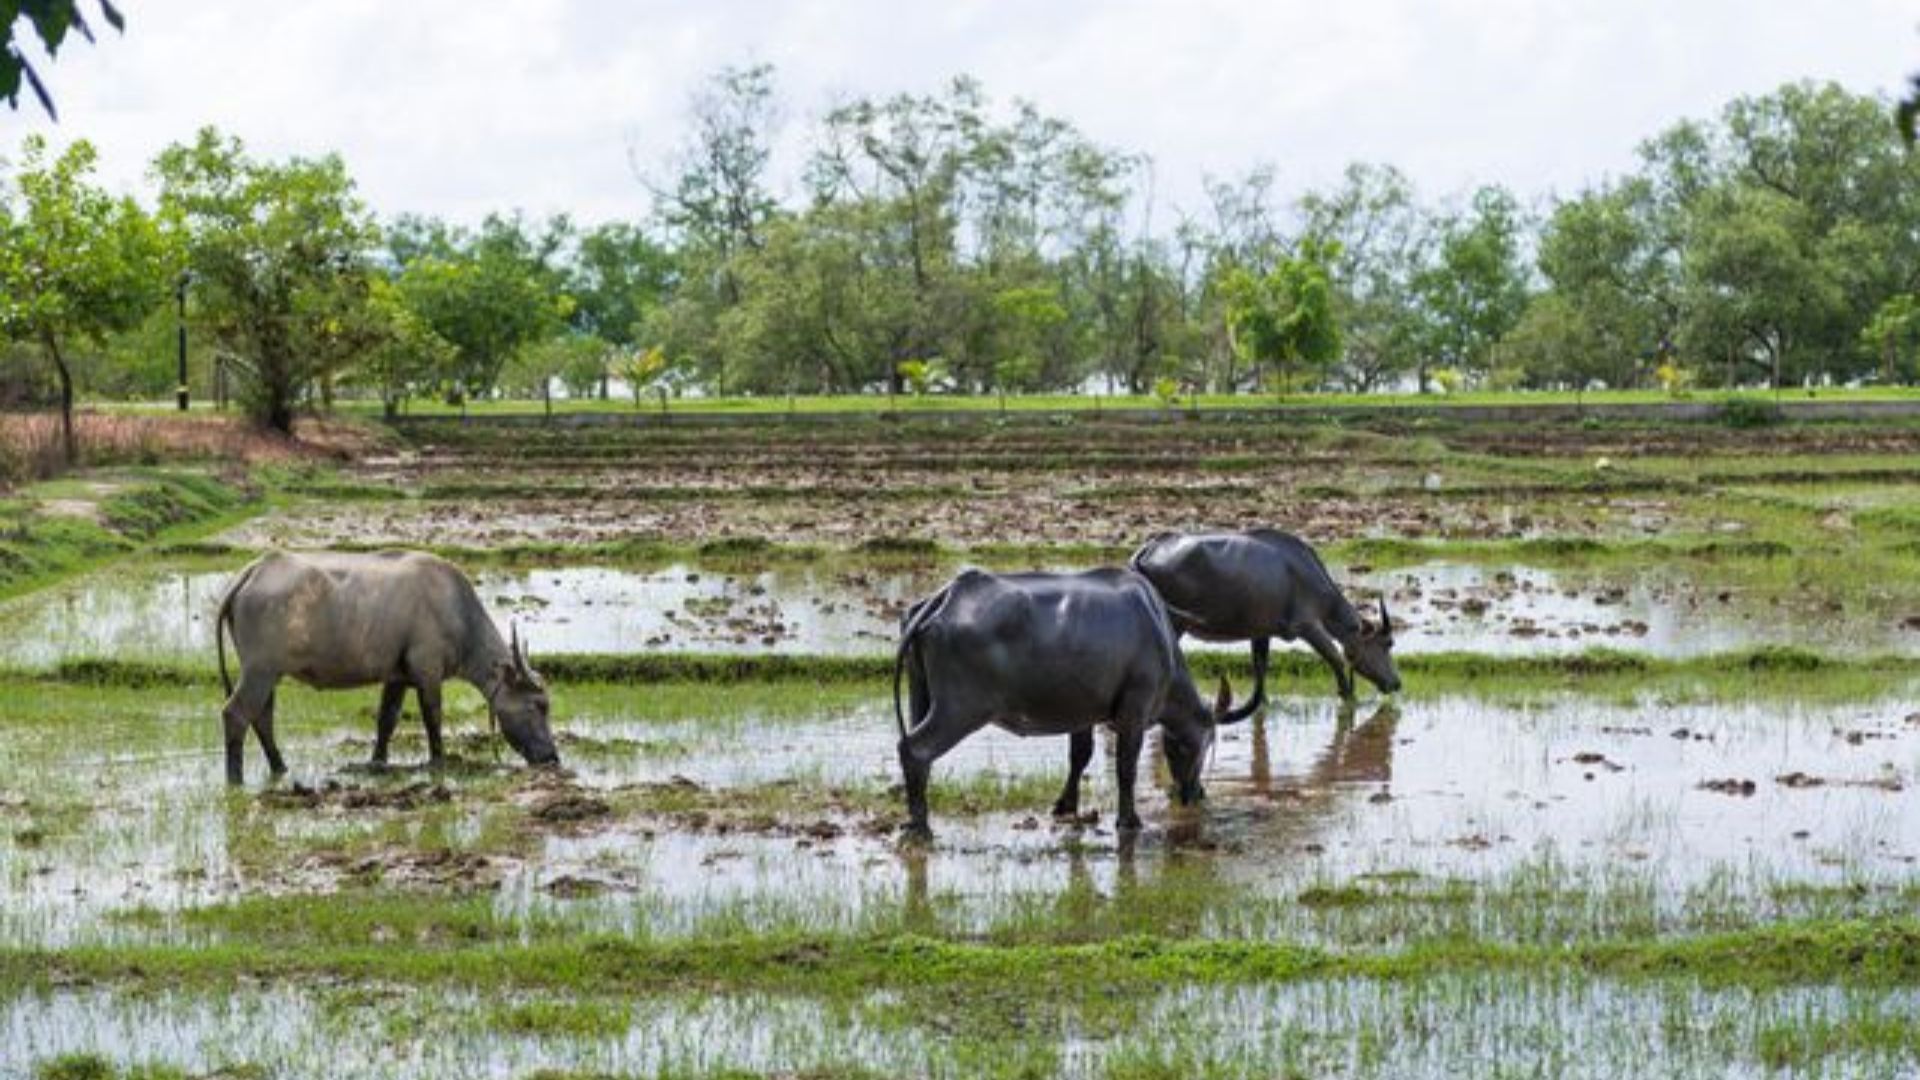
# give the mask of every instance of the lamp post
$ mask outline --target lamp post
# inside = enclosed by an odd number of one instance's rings
[[[179,276],[176,287],[177,311],[177,342],[178,376],[176,395],[178,409],[183,412],[188,411],[190,401],[187,366],[186,298],[187,288],[192,276],[190,271],[183,271]]]

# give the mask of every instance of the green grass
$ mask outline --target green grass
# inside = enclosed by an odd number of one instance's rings
[[[1577,395],[1566,391],[1462,391],[1451,394],[1302,392],[1280,395],[1255,393],[1182,395],[1174,409],[1240,409],[1272,406],[1392,408],[1462,405],[1591,405],[1690,402],[1718,403],[1730,397],[1741,400],[1920,401],[1920,390],[1898,387],[1870,387],[1727,394],[1721,391],[1698,391],[1680,399],[1658,390],[1593,391]],[[703,414],[859,413],[935,411],[1000,412],[1112,409],[1166,410],[1168,405],[1152,395],[1010,394],[1003,402],[996,395],[887,395],[840,395],[672,398],[668,413]],[[659,414],[659,402],[651,397],[638,406],[628,399],[554,401],[554,414],[587,412]],[[465,411],[470,415],[541,414],[545,408],[539,400],[500,400],[472,401]],[[408,402],[407,416],[460,416],[462,408],[424,399]],[[365,415],[379,415],[379,402],[341,402],[342,409]]]
[[[259,512],[266,504],[256,493],[193,470],[119,470],[29,487],[0,499],[0,599],[25,593],[78,573],[161,546],[190,543]],[[86,506],[56,513],[48,508],[55,501]]]
[[[1610,693],[1624,686],[1638,686],[1649,692],[1697,688],[1738,697],[1828,695],[1883,691],[1920,676],[1920,659],[1898,654],[1846,657],[1781,646],[1764,647],[1674,658],[1607,648],[1548,654],[1419,653],[1395,659],[1410,694],[1505,694],[1516,691]],[[870,694],[887,692],[895,664],[886,653],[851,656],[765,653],[713,654],[683,653],[587,654],[550,653],[539,656],[537,666],[562,694],[631,694],[630,687],[645,686],[654,701],[664,692],[698,696],[704,687],[736,687],[765,699],[762,705],[797,694],[819,701],[820,687],[844,687]],[[210,656],[206,665],[76,658],[46,670],[0,670],[0,686],[11,684],[42,694],[49,687],[189,688],[217,685],[218,674]],[[1305,679],[1308,693],[1322,679],[1331,687],[1331,673],[1317,657],[1299,649],[1272,654],[1269,680],[1281,686]],[[1222,675],[1238,683],[1247,679],[1248,658],[1236,652],[1206,651],[1188,657],[1195,680],[1209,687]]]
[[[652,941],[596,936],[511,944],[463,944],[457,937],[408,949],[318,944],[289,932],[280,944],[85,945],[63,950],[0,949],[0,984],[41,987],[65,980],[218,988],[253,980],[311,980],[642,993],[695,985],[861,997],[877,988],[950,994],[969,988],[1027,987],[1035,998],[1080,998],[1144,990],[1169,983],[1236,984],[1342,977],[1413,979],[1460,972],[1566,969],[1593,976],[1693,979],[1715,985],[1844,984],[1870,986],[1920,986],[1920,921],[1910,916],[1780,923],[1733,932],[1670,938],[1522,945],[1470,940],[1434,941],[1396,950],[1335,952],[1283,942],[1168,939],[1143,934],[1085,944],[995,945],[918,936],[769,935]]]

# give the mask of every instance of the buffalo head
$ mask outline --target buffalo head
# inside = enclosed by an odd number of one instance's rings
[[[1382,693],[1395,693],[1401,688],[1401,681],[1392,659],[1393,628],[1384,597],[1379,600],[1379,619],[1377,623],[1363,618],[1359,635],[1341,644],[1350,668],[1374,684]]]
[[[493,692],[489,699],[489,707],[507,743],[531,765],[558,764],[559,760],[549,725],[550,700],[545,683],[531,667],[524,646],[518,637],[516,626],[511,629],[510,656],[497,665]]]

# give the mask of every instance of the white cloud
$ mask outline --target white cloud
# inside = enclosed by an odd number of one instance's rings
[[[997,98],[1027,97],[1109,144],[1154,155],[1162,194],[1193,207],[1202,173],[1231,174],[1263,160],[1277,164],[1284,192],[1331,180],[1349,160],[1393,161],[1434,196],[1495,180],[1529,195],[1568,189],[1631,166],[1635,143],[1681,117],[1709,115],[1735,94],[1763,92],[1793,77],[1833,78],[1859,91],[1894,91],[1920,58],[1913,13],[1891,0],[1829,3],[1635,0],[1068,0],[901,4],[887,0],[713,0],[703,3],[524,0],[510,4],[447,0],[334,0],[321,4],[235,0],[130,0],[127,35],[71,47],[48,71],[65,120],[53,135],[94,139],[113,183],[136,189],[154,152],[212,122],[268,154],[340,152],[380,212],[418,211],[471,220],[492,209],[571,212],[585,220],[640,216],[647,203],[628,158],[661,163],[679,138],[685,101],[703,76],[722,65],[767,60],[778,67],[793,140],[834,96],[934,90],[957,72],[976,74]],[[50,125],[31,107],[0,115],[0,147]]]

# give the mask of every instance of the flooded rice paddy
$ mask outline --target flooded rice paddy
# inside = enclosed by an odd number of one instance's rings
[[[1396,619],[1396,651],[1408,654],[1450,651],[1512,656],[1606,647],[1682,657],[1777,645],[1857,654],[1899,651],[1920,646],[1920,616],[1900,591],[1845,599],[1819,587],[1710,580],[1675,570],[1556,570],[1528,566],[1437,562],[1361,573],[1336,563],[1330,568],[1360,602],[1385,595]],[[840,558],[753,571],[677,562],[647,569],[600,566],[562,566],[534,569],[474,568],[471,577],[499,619],[516,622],[539,652],[621,654],[664,652],[854,655],[890,652],[904,607],[942,584],[960,564],[873,562]],[[213,653],[213,615],[234,567],[154,566],[108,570],[0,604],[0,618],[15,630],[0,640],[0,665],[34,668],[82,658],[201,659]],[[1070,565],[1041,563],[1033,569],[1071,569]],[[1187,647],[1243,649],[1188,641]]]
[[[949,932],[984,933],[1065,896],[1165,889],[1197,896],[1193,931],[1214,936],[1339,941],[1361,915],[1295,903],[1316,888],[1390,885],[1433,901],[1402,933],[1470,915],[1487,934],[1528,937],[1535,919],[1598,932],[1614,918],[1676,926],[1761,903],[1786,883],[1857,890],[1892,901],[1920,861],[1920,721],[1910,686],[1878,699],[1844,704],[1617,702],[1561,693],[1509,704],[1450,693],[1343,709],[1330,699],[1285,695],[1263,720],[1223,731],[1206,774],[1209,802],[1187,810],[1149,793],[1146,833],[1125,843],[1110,830],[1113,790],[1104,746],[1089,773],[1082,820],[1061,824],[1047,814],[1065,771],[1065,741],[985,733],[967,741],[936,766],[932,802],[938,842],[929,854],[901,853],[892,705],[869,689],[603,688],[561,697],[566,775],[538,774],[494,755],[476,699],[455,699],[457,765],[426,771],[416,721],[404,722],[393,771],[368,771],[371,702],[283,689],[279,725],[293,773],[234,793],[222,786],[214,691],[62,692],[27,738],[0,750],[0,802],[16,825],[0,837],[0,943],[118,941],[170,923],[126,920],[214,902],[376,884],[487,894],[504,914],[648,936],[697,934],[721,919],[754,929],[853,930],[924,908]],[[1630,908],[1488,913],[1427,896],[1454,888],[1494,894],[1525,884],[1634,899]],[[90,716],[85,740],[55,729],[72,712]]]
[[[351,496],[296,498],[215,538],[239,553],[129,559],[0,605],[0,1076],[638,1077],[775,1076],[1889,1076],[1920,1070],[1915,913],[1920,907],[1920,615],[1908,476],[1920,434],[1779,431],[1531,432],[1087,433],[1008,432],[951,449],[946,432],[707,442],[679,435],[530,433],[506,449],[467,433],[318,481]],[[1388,598],[1399,654],[1435,664],[1395,699],[1340,705],[1323,670],[1276,675],[1264,717],[1218,733],[1199,808],[1170,806],[1153,739],[1137,837],[1116,834],[1110,740],[1103,734],[1076,819],[1049,815],[1066,770],[1066,741],[979,733],[934,766],[931,847],[904,845],[893,705],[882,680],[809,681],[806,658],[887,656],[902,607],[949,577],[967,548],[998,568],[1075,568],[1088,547],[1122,551],[1158,528],[1273,521],[1336,546],[1331,571],[1359,603]],[[802,674],[744,682],[555,683],[560,771],[528,770],[502,747],[472,689],[449,692],[449,764],[431,770],[411,700],[388,769],[369,768],[377,693],[280,690],[277,728],[293,771],[270,781],[251,741],[245,788],[223,784],[211,614],[228,577],[255,549],[337,543],[457,546],[498,622],[515,621],[539,655],[785,654]],[[572,545],[658,543],[680,553],[759,537],[809,554],[604,557]],[[81,659],[152,663],[158,685],[127,685],[57,666]],[[1658,663],[1582,667],[1593,649],[1626,650]],[[1215,648],[1246,693],[1242,646]]]
[[[1902,1027],[1920,1006],[1913,991],[1751,990],[1690,984],[1656,985],[1560,976],[1462,975],[1413,986],[1378,980],[1327,980],[1265,986],[1162,990],[1139,1002],[1134,1023],[1117,1031],[1069,1031],[1046,1048],[1019,1053],[1023,1040],[955,1046],[940,1020],[882,990],[850,1004],[827,1005],[795,996],[709,994],[591,1001],[449,992],[425,1002],[394,992],[269,987],[216,996],[169,991],[133,999],[88,989],[21,995],[0,1003],[0,1039],[25,1061],[106,1048],[110,1061],[171,1063],[193,1075],[216,1075],[238,1063],[266,1074],[326,1078],[507,1078],[552,1068],[584,1076],[818,1075],[963,1076],[1010,1063],[1019,1074],[1075,1077],[1173,1073],[1182,1061],[1207,1060],[1209,1075],[1521,1076],[1616,1077],[1655,1068],[1662,1077],[1763,1077],[1818,1059],[1824,1076],[1879,1077],[1900,1074],[1907,1059],[1904,1047],[1850,1046],[1833,1032]],[[568,1028],[544,1031],[541,1022],[556,1017]]]

